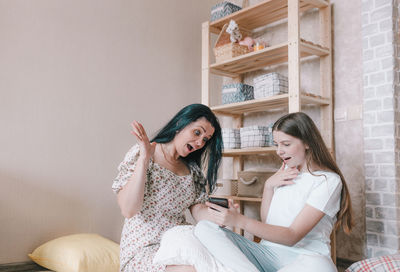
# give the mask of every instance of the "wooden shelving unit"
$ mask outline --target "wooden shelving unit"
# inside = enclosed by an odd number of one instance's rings
[[[209,106],[215,113],[233,118],[234,127],[239,128],[243,126],[244,113],[248,113],[281,109],[285,109],[289,112],[298,112],[306,105],[314,105],[319,107],[321,112],[320,130],[326,144],[330,150],[334,152],[333,137],[332,77],[331,16],[331,6],[329,0],[266,0],[213,22],[203,22],[202,27],[202,103]],[[244,102],[221,105],[211,105],[210,74],[229,77],[238,82],[243,81],[243,74],[278,64],[287,64],[289,89],[288,93]],[[287,23],[288,33],[287,41],[266,48],[217,63],[211,63],[211,55],[212,49],[211,34],[219,34],[224,24],[228,23],[231,19],[235,20],[241,30],[246,33],[251,33],[260,28],[279,21]],[[301,60],[309,57],[318,58],[320,67],[319,76],[320,87],[318,95],[300,92],[300,66]],[[312,9],[318,9],[319,22],[317,27],[320,39],[317,44],[300,38],[300,13]],[[276,151],[274,147],[259,148],[233,149],[224,150],[224,156],[233,158],[233,165],[232,169],[234,178],[237,178],[236,172],[243,170],[243,157],[250,155],[270,154]],[[242,198],[233,196],[225,196],[238,203],[243,207],[242,203],[247,201],[260,202],[261,199]]]
[[[331,16],[331,8],[329,0],[266,0],[213,22],[205,22],[202,26],[202,103],[210,106],[210,73],[230,77],[238,81],[242,81],[243,74],[277,64],[287,63],[288,69],[289,93],[281,95],[237,103],[212,106],[212,110],[216,113],[234,117],[236,127],[241,127],[243,122],[243,114],[282,108],[287,108],[289,112],[301,111],[301,107],[305,105],[315,105],[321,107],[321,132],[328,147],[333,151],[333,132],[332,95]],[[264,49],[243,55],[218,63],[211,63],[210,56],[212,46],[210,40],[210,34],[219,34],[224,24],[228,23],[232,19],[237,22],[241,30],[250,33],[256,29],[287,18],[288,32],[287,41]],[[320,61],[320,71],[319,75],[320,89],[318,96],[300,92],[300,59],[310,56],[318,57]],[[300,38],[300,13],[312,9],[319,9],[319,23],[320,41],[316,44]],[[227,151],[225,156],[242,155],[247,151],[239,151],[235,152]],[[271,152],[268,148],[262,151]],[[246,152],[253,154],[255,152]]]
[[[243,114],[282,108],[287,108],[289,112],[301,111],[301,107],[305,105],[315,105],[321,107],[321,132],[328,147],[333,150],[332,84],[331,37],[331,7],[329,1],[323,0],[266,0],[213,22],[204,22],[202,28],[202,103],[210,106],[210,73],[230,77],[238,81],[242,81],[243,74],[277,64],[287,63],[288,69],[289,93],[260,99],[236,103],[212,106],[212,110],[216,113],[233,117],[237,128],[241,128],[243,121]],[[218,63],[211,63],[210,53],[212,46],[210,42],[210,34],[219,34],[224,24],[228,23],[232,19],[237,22],[241,30],[250,33],[256,29],[287,18],[288,32],[288,38],[286,42],[268,47],[262,50],[249,53]],[[320,85],[320,91],[318,96],[300,92],[300,59],[312,56],[320,58],[320,71],[319,75]],[[318,45],[300,38],[300,13],[311,9],[319,9],[319,22],[320,40]],[[224,151],[224,156],[236,156],[260,154],[271,152],[271,147],[253,150],[228,150]],[[239,170],[243,164],[240,157],[236,164]]]

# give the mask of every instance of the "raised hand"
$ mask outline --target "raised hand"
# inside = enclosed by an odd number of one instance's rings
[[[144,160],[148,160],[154,155],[156,143],[154,142],[150,143],[149,139],[145,130],[142,125],[138,122],[137,121],[133,121],[131,125],[132,127],[131,134],[135,136],[137,139],[138,143],[140,147],[140,155]]]
[[[299,170],[295,167],[285,169],[285,163],[283,163],[279,170],[266,181],[265,185],[266,189],[272,190],[276,187],[280,187],[281,186],[294,184],[293,179],[294,179],[298,176],[299,172]]]

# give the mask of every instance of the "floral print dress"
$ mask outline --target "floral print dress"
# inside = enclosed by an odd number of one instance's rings
[[[131,218],[125,220],[121,236],[120,249],[120,271],[129,272],[135,271],[146,272],[164,271],[166,266],[158,265],[154,265],[152,261],[155,254],[159,247],[162,234],[173,226],[188,224],[185,220],[184,215],[184,211],[192,205],[205,202],[207,196],[203,189],[206,181],[199,167],[195,164],[189,164],[190,174],[185,176],[179,176],[169,170],[150,160],[149,166],[147,170],[147,180],[145,184],[144,195],[144,200],[141,211]],[[115,193],[118,193],[127,182],[132,175],[139,155],[139,145],[135,144],[128,152],[118,168],[119,172],[113,183],[112,188]]]

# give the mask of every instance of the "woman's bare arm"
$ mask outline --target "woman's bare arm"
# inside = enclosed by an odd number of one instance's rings
[[[144,190],[145,184],[147,177],[147,169],[149,164],[150,158],[154,155],[156,143],[150,143],[146,132],[141,124],[135,121],[132,124],[132,130],[131,132],[137,139],[140,149],[139,157],[132,175],[127,182],[119,192],[117,196],[119,206],[121,210],[122,215],[127,218],[133,217],[136,213],[140,211],[142,207],[144,195]]]

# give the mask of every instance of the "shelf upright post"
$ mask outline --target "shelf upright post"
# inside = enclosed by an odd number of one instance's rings
[[[210,62],[210,28],[208,20],[207,22],[202,23],[202,81],[201,85],[202,91],[201,103],[205,105],[210,106],[210,72],[209,68]]]
[[[327,0],[328,5],[319,9],[320,40],[320,45],[329,49],[329,54],[325,56],[320,57],[320,76],[321,96],[329,98],[329,104],[321,107],[321,133],[327,147],[330,148],[331,153],[334,157],[335,151],[334,151],[333,128],[333,102],[332,71],[332,39],[331,37],[332,33],[331,24],[331,8],[330,1]],[[331,240],[331,258],[336,265],[336,231],[333,230],[330,238]]]
[[[237,171],[243,171],[244,165],[243,159],[242,156],[234,156],[233,159],[233,177],[234,179],[238,179]],[[243,114],[233,117],[233,124],[234,128],[240,129],[243,125]]]
[[[238,171],[243,171],[244,167],[244,161],[242,156],[234,156],[233,159],[233,179],[239,180],[238,179]],[[243,114],[240,114],[233,117],[233,124],[234,128],[236,128],[240,129],[243,125]],[[243,214],[244,210],[244,206],[242,202],[243,201],[238,200],[234,202],[239,205],[240,213]],[[241,235],[244,235],[244,230],[239,228],[234,228],[234,232],[235,232]]]
[[[299,0],[288,0],[288,70],[289,92],[289,113],[301,111],[300,80],[300,31]]]
[[[325,56],[320,57],[320,76],[321,96],[329,98],[329,104],[321,107],[321,132],[325,142],[327,146],[332,152],[334,155],[333,127],[333,117],[332,76],[332,61],[331,20],[331,6],[328,0],[328,4],[326,7],[320,8],[319,12],[320,32],[320,44],[325,47],[329,49],[329,53]]]

